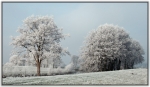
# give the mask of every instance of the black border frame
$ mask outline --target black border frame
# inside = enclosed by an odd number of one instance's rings
[[[2,84],[0,85],[5,86],[12,86],[10,85],[4,85],[3,82],[2,74],[3,74],[2,70],[3,64],[3,3],[147,3],[147,48],[148,46],[147,51],[147,84],[103,84],[105,85],[99,84],[91,84],[93,85],[89,84],[88,85],[78,84],[73,85],[71,84],[67,84],[63,85],[65,84],[55,85],[56,84],[50,85],[45,85],[47,84],[43,85],[37,85],[40,86],[148,86],[149,84],[149,2],[147,1],[1,1],[1,49],[2,47],[1,52],[1,80]],[[12,85],[15,86],[38,86],[36,85]]]

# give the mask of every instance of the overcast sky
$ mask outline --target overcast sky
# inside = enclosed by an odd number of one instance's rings
[[[63,28],[64,35],[70,33],[70,37],[67,37],[64,41],[63,39],[61,43],[64,48],[68,47],[70,49],[68,49],[72,55],[79,55],[81,45],[82,46],[83,46],[83,42],[85,38],[89,31],[93,30],[91,29],[95,29],[100,25],[102,25],[106,23],[111,24],[117,25],[124,28],[130,35],[131,37],[132,38],[140,42],[141,45],[144,49],[145,53],[144,57],[145,59],[145,63],[147,63],[147,3],[3,3],[3,58],[3,64],[4,64],[9,61],[10,54],[12,50],[13,50],[11,45],[9,45],[11,41],[10,36],[15,36],[20,35],[15,31],[17,30],[19,26],[21,26],[23,22],[21,21],[23,20],[27,17],[33,15],[43,15],[41,16],[48,15],[53,15],[54,19],[55,22],[58,27]],[[62,61],[67,64],[69,63],[71,58],[69,56],[65,56],[61,58],[64,60]]]

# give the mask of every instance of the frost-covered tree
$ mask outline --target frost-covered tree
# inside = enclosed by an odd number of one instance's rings
[[[128,69],[133,68],[134,65],[138,63],[141,63],[144,59],[142,55],[145,53],[139,43],[131,38],[127,32],[122,28],[121,27],[108,24],[106,24],[101,26],[100,26],[96,29],[91,31],[86,38],[85,42],[84,40],[84,45],[81,49],[80,59],[80,70],[87,71],[85,72],[100,71],[117,70],[124,69]]]
[[[60,44],[56,44],[54,45],[49,49],[54,50],[52,51],[56,54],[50,56],[52,57],[51,60],[48,60],[52,62],[48,62],[52,64],[50,65],[54,68],[58,68],[57,67],[61,66],[62,60],[60,54],[61,52],[61,55],[66,55],[66,54],[70,55],[71,54],[67,51],[68,49],[69,48],[63,49],[62,48]]]
[[[142,63],[144,61],[144,57],[141,55],[144,55],[144,51],[139,42],[135,40],[132,40],[131,43],[130,47],[128,47],[128,53],[127,57],[129,57],[128,60],[130,61],[127,61],[124,67],[127,68],[133,68],[135,64]]]
[[[18,55],[13,55],[9,58],[9,62],[13,64],[14,65],[19,65],[20,57],[19,59]]]
[[[4,66],[9,67],[15,66],[14,65],[14,64],[10,62],[8,62],[4,64]]]
[[[72,63],[73,63],[75,71],[77,68],[78,70],[78,59],[79,57],[75,55],[72,55],[71,62]]]
[[[14,65],[13,63],[8,62],[6,63],[5,63],[2,69],[3,69],[3,76],[10,76],[11,74],[11,70]]]
[[[78,63],[78,59],[79,57],[75,55],[72,55],[71,60],[71,61],[67,66],[66,64],[65,70],[67,73],[71,73],[76,71],[78,69],[77,65]]]
[[[11,45],[13,45],[16,50],[15,49],[15,53],[19,53],[20,56],[27,55],[29,56],[27,57],[33,58],[36,63],[37,69],[37,75],[40,76],[40,69],[41,63],[44,59],[49,58],[59,58],[57,57],[66,54],[64,53],[69,53],[69,52],[65,50],[66,51],[61,50],[63,49],[60,44],[60,40],[66,38],[64,37],[69,35],[65,35],[62,33],[62,29],[58,28],[54,22],[52,17],[48,16],[33,16],[33,15],[31,16],[26,18],[23,22],[23,25],[16,31],[20,33],[20,35],[15,37],[12,37],[12,41]]]
[[[69,54],[70,56],[70,54],[67,50],[69,49],[65,48],[67,49],[62,49],[61,45],[57,44],[58,45],[54,45],[49,49],[54,50],[52,51],[56,54],[52,55],[51,54],[51,58],[45,58],[42,62],[42,66],[47,68],[51,67],[54,68],[61,67],[65,67],[65,66],[61,58],[61,56],[62,55],[67,55],[65,53]],[[61,53],[61,55],[59,54]]]

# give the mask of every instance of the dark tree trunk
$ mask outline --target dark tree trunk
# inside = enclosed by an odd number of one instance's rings
[[[117,67],[118,63],[117,59],[114,59],[114,69],[112,70],[117,70]]]
[[[126,58],[124,64],[124,69],[127,69]]]
[[[120,59],[117,67],[117,70],[120,70],[121,64],[121,62]]]
[[[111,66],[110,70],[112,71],[114,67],[114,60],[111,61]]]
[[[40,76],[40,64],[42,63],[38,62],[37,63],[37,76]]]
[[[134,63],[133,61],[131,64],[131,68],[133,69]]]

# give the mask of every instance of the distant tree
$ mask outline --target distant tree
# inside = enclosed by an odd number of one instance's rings
[[[4,69],[2,71],[4,72],[2,73],[4,77],[5,75],[6,77],[9,76],[11,76],[12,67],[16,65],[12,64],[14,63],[9,62],[5,63],[2,69]]]
[[[49,60],[45,59],[41,62],[41,66],[45,68],[49,67],[48,66],[48,61]]]
[[[66,64],[65,71],[69,73],[74,72],[78,69],[77,65],[78,63],[78,59],[79,57],[75,55],[72,55],[71,57],[71,61],[67,66]]]
[[[130,47],[128,47],[128,53],[127,58],[128,56],[129,61],[127,61],[126,66],[128,68],[133,68],[135,64],[142,63],[144,61],[144,57],[141,55],[144,55],[144,51],[139,42],[135,40],[132,40],[131,43]]]
[[[77,68],[78,70],[78,59],[79,57],[75,55],[72,55],[71,62],[73,63],[75,71]]]
[[[65,35],[62,33],[62,29],[59,29],[54,22],[52,17],[48,16],[29,16],[31,17],[27,17],[23,22],[23,25],[16,31],[20,33],[20,35],[16,37],[12,37],[12,41],[11,45],[13,45],[17,54],[18,52],[20,56],[23,55],[27,55],[31,58],[33,58],[36,63],[37,69],[37,75],[40,76],[40,69],[41,63],[44,59],[49,58],[56,58],[61,55],[65,54],[70,52],[66,51],[63,53],[62,49],[63,49],[60,45],[60,40],[66,38],[64,37],[69,35]],[[56,52],[54,49],[57,49],[57,53]],[[58,49],[56,48],[60,48]],[[55,45],[55,48],[54,47]]]
[[[64,49],[63,50],[60,44],[56,44],[52,46],[51,49],[51,51],[52,49],[55,54],[50,56],[52,57],[50,61],[49,59],[49,64],[51,64],[51,65],[53,68],[57,68],[57,67],[61,66],[62,60],[60,54],[64,56],[67,54],[70,55],[69,51],[68,53],[68,48]],[[49,65],[49,66],[50,66],[50,65]]]
[[[18,55],[13,55],[9,58],[9,62],[16,66],[17,65],[19,65],[20,57],[19,59]],[[9,63],[8,62],[8,64],[9,64]]]
[[[62,54],[64,57],[66,54],[70,55],[69,51],[68,53],[68,48],[64,49],[61,49],[63,48],[59,45],[54,45],[51,47],[51,51],[52,49],[55,54],[50,56],[52,57],[50,58],[48,58],[48,57],[43,60],[41,64],[42,64],[42,66],[47,68],[51,67],[54,68],[61,67],[65,67],[65,66],[61,58]],[[60,53],[61,51],[61,55]]]
[[[4,66],[9,67],[15,66],[13,63],[9,62],[8,62],[4,64]]]
[[[105,25],[99,26],[98,29],[91,31],[86,38],[84,45],[81,49],[81,53],[79,57],[80,63],[80,70],[87,71],[85,72],[103,71],[113,70],[128,69],[132,69],[135,64],[140,63],[144,60],[143,56],[144,52],[142,48],[139,43],[131,38],[127,32],[122,28],[117,26],[106,24]]]

